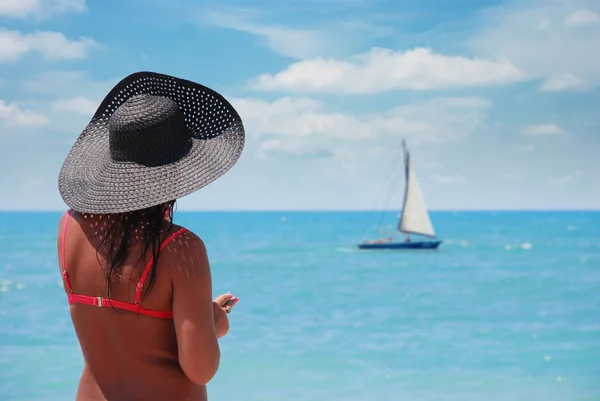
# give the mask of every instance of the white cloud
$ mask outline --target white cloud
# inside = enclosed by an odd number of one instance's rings
[[[38,18],[48,18],[54,15],[68,13],[76,13],[83,12],[87,9],[85,0],[0,0],[0,16],[5,16],[17,18],[23,18],[32,16]]]
[[[239,10],[231,13],[209,12],[204,14],[202,19],[221,27],[249,33],[262,37],[266,41],[266,45],[275,52],[282,55],[297,58],[309,57],[313,54],[323,52],[326,48],[327,44],[316,31],[295,29],[281,27],[256,24],[248,21],[248,16],[242,16]]]
[[[529,136],[536,137],[541,137],[561,135],[564,131],[559,127],[555,125],[551,124],[541,124],[539,125],[531,125],[526,127],[522,130],[522,134]]]
[[[467,182],[466,178],[462,176],[458,175],[435,175],[431,177],[432,180],[441,184],[463,184]]]
[[[380,26],[372,26],[362,21],[346,21],[340,22],[330,21],[326,28],[295,28],[287,25],[267,24],[257,22],[259,14],[252,10],[229,7],[221,11],[209,10],[202,10],[199,18],[202,23],[252,34],[262,39],[262,44],[278,54],[292,58],[303,59],[328,54],[343,54],[358,46],[372,38],[386,36],[391,33],[391,29]]]
[[[544,30],[550,27],[552,23],[548,18],[543,18],[537,25],[537,29],[542,30]]]
[[[585,81],[578,77],[572,74],[568,73],[554,76],[544,81],[540,87],[540,90],[545,91],[562,91],[567,90],[586,89],[588,86]]]
[[[323,147],[320,148],[311,143],[290,140],[274,139],[268,139],[260,142],[258,149],[257,156],[262,157],[268,157],[269,154],[277,153],[281,153],[287,156],[291,156],[309,159],[327,158],[334,157],[335,153],[330,149]]]
[[[576,27],[588,25],[595,25],[600,24],[600,14],[587,9],[578,9],[567,17],[565,20],[566,25]]]
[[[110,79],[99,81],[94,80],[89,74],[81,71],[50,71],[33,76],[19,84],[19,88],[22,94],[20,104],[26,104],[29,109],[44,113],[50,122],[44,131],[58,134],[64,141],[69,142],[77,136],[86,125],[102,100],[119,79]]]
[[[98,104],[110,90],[123,77],[98,81],[93,79],[90,74],[84,71],[70,70],[65,71],[57,70],[55,71],[48,71],[36,75],[26,80],[21,83],[21,88],[24,92],[35,95],[50,96],[54,99],[58,96],[61,98],[75,98],[82,97],[88,99],[97,100]]]
[[[553,184],[567,184],[572,182],[582,175],[583,175],[583,171],[579,170],[576,170],[576,171],[559,176],[548,179],[548,183],[549,182]]]
[[[328,111],[325,103],[309,98],[303,97],[297,98],[285,97],[272,102],[256,99],[239,98],[231,101],[243,118],[247,131],[253,133],[253,139],[258,141],[257,152],[260,157],[275,153],[282,153],[290,155],[322,158],[335,156],[355,161],[357,154],[365,151],[361,144],[367,144],[370,151],[380,148],[398,147],[401,138],[407,138],[413,146],[422,143],[443,143],[461,138],[485,126],[487,111],[492,105],[487,100],[476,97],[436,98],[426,101],[402,105],[380,113],[354,114]]]
[[[4,126],[38,127],[46,124],[50,121],[43,115],[31,110],[23,109],[17,105],[7,103],[0,98],[0,123]]]
[[[47,60],[56,60],[79,59],[85,58],[89,51],[99,47],[99,46],[93,39],[83,37],[78,40],[71,40],[66,37],[60,32],[44,31],[38,31],[29,34],[25,34],[18,31],[9,30],[0,28],[0,63],[14,62],[19,60],[28,53],[37,53]]]
[[[339,113],[328,113],[323,111],[324,103],[310,98],[295,98],[285,97],[272,102],[256,99],[234,99],[233,103],[240,113],[252,126],[252,130],[262,137],[276,136],[304,138],[302,137],[324,136],[331,138],[336,137],[346,139],[367,139],[372,133],[357,118],[351,115]]]
[[[517,148],[518,151],[523,152],[530,152],[535,150],[535,146],[533,145],[522,145]]]
[[[68,98],[64,98],[58,99],[52,103],[52,107],[54,110],[61,111],[72,112],[78,114],[86,115],[91,117],[97,109],[100,103],[95,101],[84,97],[79,96],[79,97]]]
[[[522,173],[518,174],[514,173],[504,173],[506,174],[501,174],[498,178],[504,181],[513,182],[521,182],[526,180],[526,175]]]
[[[507,60],[470,58],[458,56],[447,56],[433,53],[430,49],[418,48],[404,52],[375,48],[366,53],[355,56],[348,61],[319,58],[297,62],[275,75],[265,74],[261,75],[250,84],[254,89],[269,90],[289,90],[297,92],[362,93],[376,93],[399,89],[426,90],[444,88],[452,88],[485,85],[494,85],[519,81],[524,78],[523,74]]]
[[[585,8],[586,3],[593,5],[593,1],[579,0],[569,2],[556,0],[541,2],[536,1],[520,2],[512,2],[486,10],[483,15],[482,25],[483,29],[475,34],[468,42],[472,50],[482,57],[500,58],[509,60],[530,78],[542,80],[540,90],[551,91],[578,90],[596,87],[600,84],[600,37],[600,24],[594,23],[597,14]],[[575,25],[581,26],[584,22],[588,29],[573,29]]]
[[[23,17],[35,10],[38,5],[39,1],[37,0],[0,0],[0,15],[2,16]]]

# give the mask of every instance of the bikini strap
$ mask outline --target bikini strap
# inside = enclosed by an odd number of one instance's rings
[[[141,299],[143,287],[145,280],[151,269],[154,259],[153,255],[148,262],[142,275],[139,282],[136,287],[136,299],[135,304],[139,306],[141,303]],[[168,243],[178,236],[188,231],[189,230],[185,228],[181,228],[173,233],[163,241],[160,247],[160,252],[164,249]]]
[[[69,219],[72,213],[72,209],[69,209],[66,216],[62,235],[61,244],[61,254],[62,268],[61,274],[63,278],[65,286],[69,293],[73,292],[66,268],[65,247],[65,241]]]

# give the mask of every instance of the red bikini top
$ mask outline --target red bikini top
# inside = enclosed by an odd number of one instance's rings
[[[69,218],[73,210],[69,210],[63,229],[61,253],[62,261],[62,275],[65,286],[68,292],[68,301],[70,305],[76,303],[85,304],[100,307],[111,307],[145,315],[152,317],[170,319],[174,316],[172,311],[158,311],[146,309],[141,305],[141,297],[145,280],[150,271],[154,257],[150,258],[136,287],[136,300],[134,304],[122,301],[114,300],[98,296],[98,297],[76,294],[73,292],[66,268],[65,257],[65,240]],[[160,249],[161,250],[172,240],[181,234],[189,230],[181,228],[173,233],[162,242]]]

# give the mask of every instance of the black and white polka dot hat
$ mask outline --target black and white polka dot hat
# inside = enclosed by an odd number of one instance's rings
[[[75,211],[100,214],[129,212],[153,206],[185,196],[207,185],[227,172],[238,160],[244,147],[245,133],[240,116],[223,96],[200,84],[166,75],[150,72],[137,72],[123,79],[109,93],[102,102],[90,122],[77,139],[65,160],[59,174],[59,191],[65,203]]]

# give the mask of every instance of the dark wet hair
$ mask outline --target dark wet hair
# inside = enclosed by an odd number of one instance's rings
[[[144,286],[142,301],[152,288],[154,284],[156,273],[156,267],[160,254],[160,246],[169,234],[172,226],[172,222],[175,205],[175,200],[166,203],[137,211],[110,215],[101,241],[96,250],[97,254],[102,253],[106,255],[106,269],[107,295],[110,299],[111,283],[114,275],[120,275],[120,270],[128,255],[134,240],[138,238],[142,241],[142,253],[138,262],[142,262],[142,272],[149,257],[153,256],[153,263]]]

